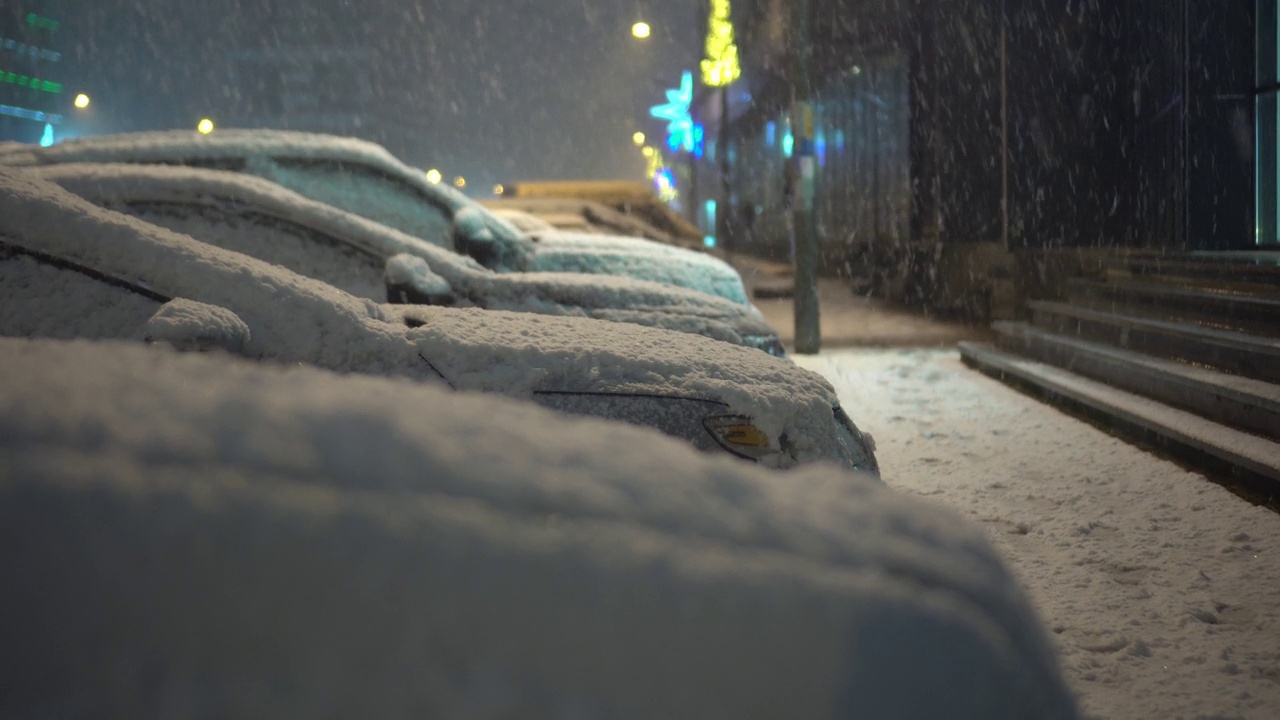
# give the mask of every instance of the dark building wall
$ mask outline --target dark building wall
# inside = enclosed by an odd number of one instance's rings
[[[915,6],[911,34],[911,183],[913,191],[912,236],[952,242],[1001,240],[1002,161],[999,6],[985,0],[959,0],[944,4],[923,2]]]
[[[1254,206],[1255,144],[1253,105],[1256,53],[1254,45],[1256,6],[1252,0],[1191,0],[1188,10],[1188,121],[1188,195],[1190,207],[1187,243],[1193,249],[1244,249],[1256,246]]]
[[[1133,5],[1100,0],[1009,2],[1006,19],[1008,53],[1007,74],[1008,97],[1010,249],[1119,245],[1129,243],[1134,201],[1129,180],[1134,152],[1132,68],[1128,56],[1136,40],[1128,16]]]
[[[914,235],[950,243],[1001,238],[991,230],[999,213],[999,166],[1007,162],[1008,231],[1004,238],[1009,250],[1063,247],[1238,248],[1251,246],[1253,233],[1253,2],[1249,0],[1069,0],[1006,0],[1002,19],[999,3],[964,0],[943,4],[923,3],[918,10],[913,79],[913,182],[917,186]],[[1002,30],[1007,137],[1000,138]]]
[[[1187,72],[1186,3],[1163,0],[1137,0],[1132,4],[1134,35],[1129,61],[1129,77],[1133,122],[1130,135],[1132,154],[1129,184],[1132,207],[1132,223],[1123,236],[1124,244],[1145,247],[1183,248],[1187,243],[1186,230],[1188,217],[1187,172],[1186,78]]]
[[[950,248],[973,247],[976,254],[1053,251],[1062,248],[1244,248],[1253,243],[1254,0],[888,0],[853,3],[836,0],[813,0],[814,87],[820,114],[834,107],[853,149],[829,158],[819,174],[818,220],[823,258],[838,271],[855,254],[896,271],[936,277]],[[783,165],[757,147],[769,120],[783,126],[789,95],[786,46],[792,4],[776,0],[736,3],[753,103],[738,110],[733,133],[742,149],[734,173],[778,186]],[[782,192],[765,193],[755,244],[772,243],[774,256],[789,254]],[[899,208],[905,195],[905,231],[885,219],[884,208]],[[904,179],[903,184],[878,182],[890,164]],[[871,128],[879,123],[902,128],[903,140]],[[882,93],[900,70],[906,91]],[[859,106],[874,96],[880,109],[865,113]],[[856,67],[866,73],[856,81],[849,76]]]

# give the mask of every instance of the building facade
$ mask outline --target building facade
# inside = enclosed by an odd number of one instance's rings
[[[0,10],[0,139],[30,143],[52,142],[70,104],[61,81],[62,54],[59,50],[59,38],[62,33],[61,3],[57,0],[14,0]]]
[[[942,4],[923,0],[809,0],[809,37],[797,39],[802,3],[779,0],[739,0],[734,6],[746,84],[732,93],[728,146],[732,192],[725,208],[736,220],[724,242],[768,256],[789,258],[788,213],[794,190],[787,167],[795,150],[789,125],[793,47],[812,48],[813,151],[818,165],[816,205],[820,251],[825,271],[865,279],[881,293],[974,314],[992,313],[991,297],[1026,279],[1028,265],[1058,251],[1133,249],[1206,250],[1254,249],[1276,244],[1278,226],[1276,0],[955,0]],[[720,148],[710,88],[700,104],[710,148]],[[703,159],[698,177],[718,177],[714,160]]]
[[[361,135],[369,124],[377,55],[374,50],[351,42],[347,30],[359,22],[360,5],[317,5],[305,3],[271,2],[258,7],[266,29],[257,44],[247,44],[233,51],[231,58],[240,91],[236,111],[229,123],[241,127],[260,127],[321,132],[342,135]]]

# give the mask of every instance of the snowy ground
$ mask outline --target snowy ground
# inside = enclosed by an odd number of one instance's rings
[[[934,499],[984,524],[997,547],[1024,582],[1057,643],[1063,668],[1088,717],[1109,719],[1240,718],[1271,720],[1280,716],[1280,515],[1253,505],[1178,465],[1161,459],[966,367],[952,349],[845,349],[794,358],[799,364],[828,376],[854,420],[875,436],[884,479],[893,488]]]

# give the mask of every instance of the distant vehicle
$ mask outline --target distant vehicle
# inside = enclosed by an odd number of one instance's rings
[[[5,662],[24,678],[0,693],[0,717],[116,718],[175,714],[229,718],[279,717],[744,718],[958,718],[964,720],[1074,720],[1074,704],[1035,609],[980,527],[937,505],[831,467],[809,466],[786,477],[704,454],[640,428],[573,419],[500,398],[458,394],[409,382],[272,366],[124,344],[0,340],[0,536],[6,539],[0,571]]]
[[[698,228],[657,197],[651,186],[636,182],[600,180],[534,181],[526,180],[503,185],[502,201],[512,203],[517,207],[531,207],[524,203],[579,201],[582,214],[590,217],[598,208],[603,206],[663,233],[665,242],[695,247],[703,247],[703,235]]]
[[[44,148],[27,145],[0,149],[0,164],[28,166],[77,162],[104,162],[182,165],[241,172],[269,179],[302,195],[385,224],[429,242],[468,255],[495,272],[560,271],[628,276],[715,294],[749,306],[741,275],[730,265],[707,254],[637,238],[623,244],[611,236],[543,232],[530,237],[447,185],[429,183],[425,174],[402,163],[380,146],[358,139],[290,131],[226,129],[205,135],[189,131],[169,131],[76,138]]]
[[[190,167],[102,163],[58,165],[28,169],[32,174],[52,181],[98,205],[126,213],[213,244],[256,257],[324,281],[354,295],[378,301],[406,302],[593,317],[694,333],[784,356],[785,350],[775,331],[748,308],[721,297],[678,287],[624,277],[575,273],[523,272],[495,273],[472,260],[394,229],[301,196],[268,181],[245,174]]]
[[[792,363],[755,350],[688,334],[588,318],[418,305],[386,305],[355,297],[326,283],[94,205],[27,171],[0,167],[0,336],[37,338],[148,340],[193,350],[219,350],[266,361],[308,364],[337,371],[412,378],[461,390],[498,393],[574,414],[620,420],[651,427],[710,451],[727,453],[779,468],[827,460],[855,470],[877,472],[872,444],[847,417],[827,380]]]
[[[599,202],[575,198],[534,197],[530,198],[514,197],[505,195],[495,199],[483,199],[478,202],[529,234],[550,230],[593,233],[645,238],[669,245],[703,249],[704,244],[701,238],[694,240],[687,237],[677,236],[658,228],[635,215],[622,212]]]
[[[505,220],[524,233],[532,233],[540,231],[555,231],[558,226],[541,217],[529,212],[519,209],[500,207],[496,207],[486,203],[489,208],[498,216]],[[572,229],[579,230],[591,229],[583,219],[580,224],[575,224]],[[577,223],[577,217],[573,221]]]

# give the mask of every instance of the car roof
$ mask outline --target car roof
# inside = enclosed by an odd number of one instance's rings
[[[451,210],[470,205],[474,202],[448,185],[429,183],[421,172],[404,163],[378,144],[356,138],[288,130],[230,128],[207,134],[182,130],[138,132],[74,138],[46,147],[24,146],[20,149],[0,150],[0,163],[15,165],[36,165],[79,162],[118,162],[170,164],[263,157],[339,162],[366,166],[410,183],[417,189]]]

